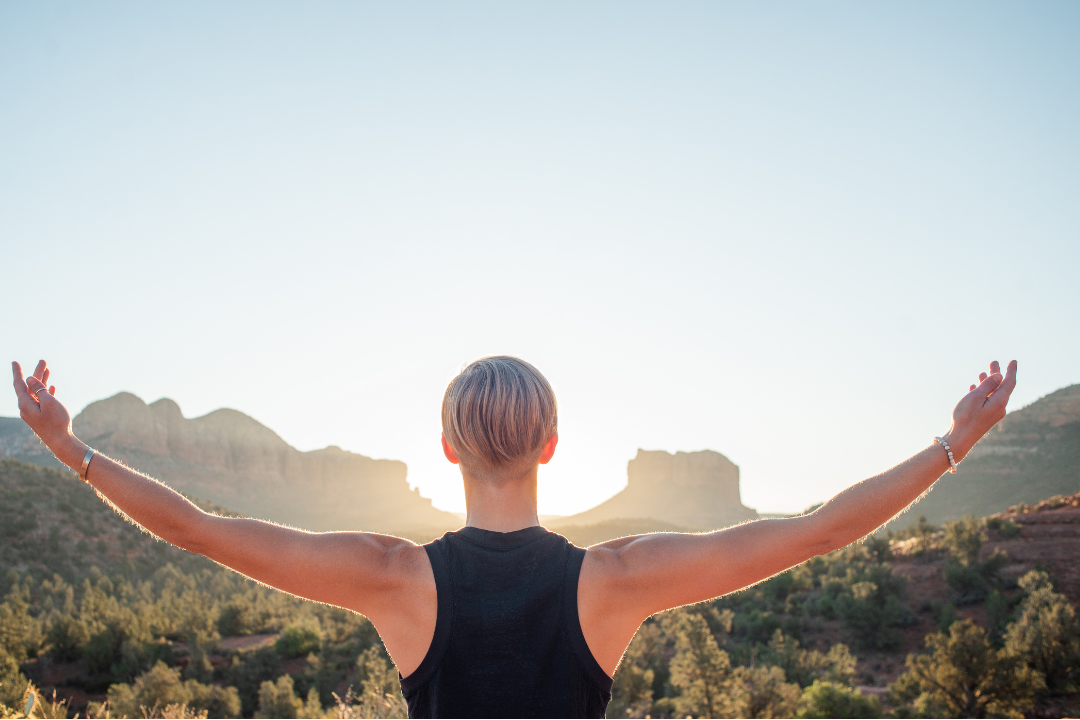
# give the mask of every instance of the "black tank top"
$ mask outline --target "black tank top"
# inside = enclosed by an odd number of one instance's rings
[[[577,612],[577,586],[585,551],[539,526],[503,534],[469,527],[448,534],[424,546],[432,566],[438,597],[437,621],[431,645],[419,668],[400,682],[411,717],[486,718],[538,717],[559,718],[575,717],[604,718],[613,682],[592,656],[582,633]]]

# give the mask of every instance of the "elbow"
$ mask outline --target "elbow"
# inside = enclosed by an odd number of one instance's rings
[[[804,517],[808,522],[808,537],[805,545],[813,557],[824,555],[844,547],[851,542],[842,528],[836,527],[822,518],[815,517],[815,513]]]
[[[198,510],[198,514],[193,514],[189,517],[179,518],[169,529],[168,537],[162,536],[163,540],[179,548],[192,553],[205,555],[207,550],[205,525],[207,520],[214,517]]]

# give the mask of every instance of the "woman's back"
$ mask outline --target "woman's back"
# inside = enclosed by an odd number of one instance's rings
[[[570,544],[565,538],[538,526],[507,533],[492,532],[469,526],[424,546],[432,566],[438,595],[437,625],[429,651],[417,670],[401,682],[411,717],[603,717],[609,700],[612,681],[595,661],[584,639],[578,618],[577,585],[585,551]]]

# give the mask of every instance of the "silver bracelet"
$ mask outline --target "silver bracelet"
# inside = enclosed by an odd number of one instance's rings
[[[940,437],[935,437],[934,439],[936,443],[941,444],[946,451],[950,465],[949,473],[955,474],[957,470],[957,465],[950,447],[947,442]]]
[[[79,477],[83,482],[88,483],[87,474],[89,464],[96,451],[89,447],[81,463],[81,468],[78,473]]]

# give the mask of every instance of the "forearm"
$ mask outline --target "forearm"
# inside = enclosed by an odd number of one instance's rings
[[[118,509],[148,531],[168,542],[182,548],[192,550],[198,541],[198,528],[207,515],[180,494],[151,478],[128,468],[100,453],[95,453],[88,468],[86,476],[89,483]],[[62,462],[78,472],[88,446],[71,434],[50,444],[50,448]]]
[[[811,515],[823,545],[829,550],[843,547],[875,531],[913,503],[935,483],[950,467],[947,454],[941,445],[935,443],[890,470],[863,481],[839,493]],[[968,439],[945,436],[958,461],[968,453],[974,443]]]

